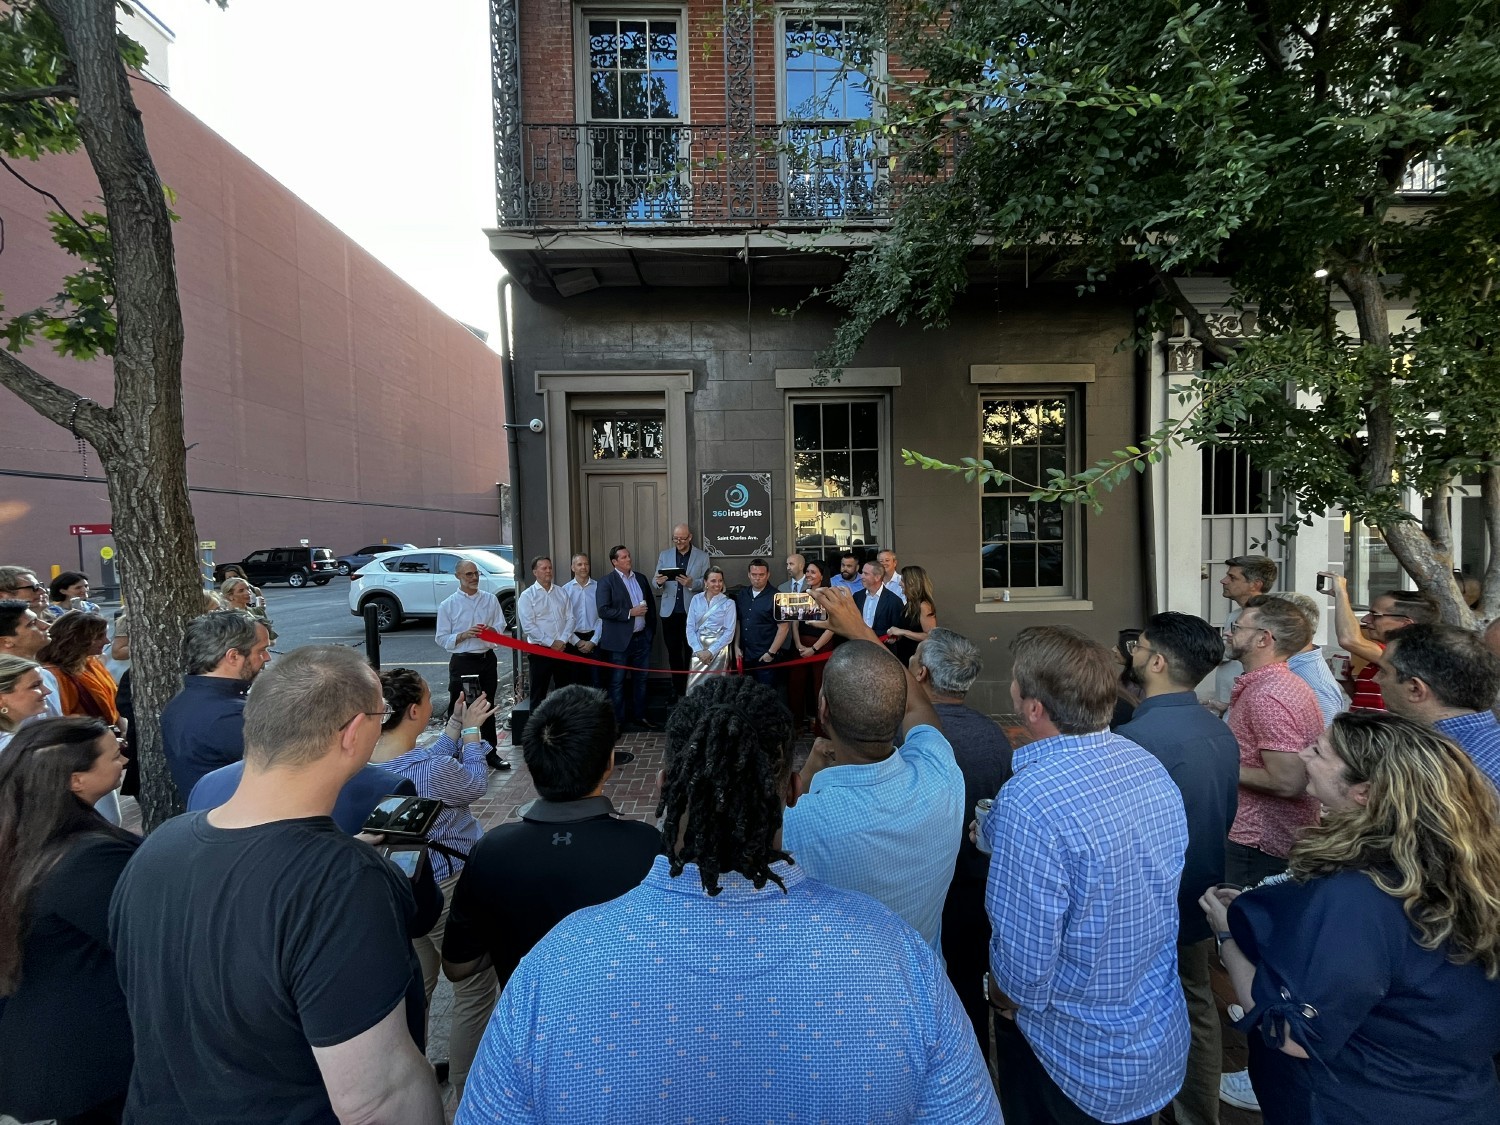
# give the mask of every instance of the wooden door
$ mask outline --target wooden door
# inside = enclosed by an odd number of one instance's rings
[[[587,546],[594,575],[604,575],[610,566],[608,552],[614,545],[623,544],[630,550],[635,569],[647,575],[653,572],[658,553],[670,543],[665,473],[601,473],[587,473]]]

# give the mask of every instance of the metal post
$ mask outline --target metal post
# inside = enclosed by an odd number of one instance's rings
[[[368,661],[374,670],[379,671],[381,667],[381,660],[380,651],[381,637],[378,625],[378,608],[374,603],[365,605],[363,612],[363,617],[365,629],[365,644]]]

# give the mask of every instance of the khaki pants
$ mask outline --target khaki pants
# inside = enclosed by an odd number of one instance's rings
[[[461,1098],[465,1082],[497,998],[497,981],[493,970],[487,968],[462,981],[454,983],[454,999],[448,1049],[450,1085]],[[442,943],[457,876],[452,876],[438,884],[444,895],[444,908],[430,933],[412,941],[422,967],[425,991],[429,1010],[439,974]]]
[[[1210,958],[1215,954],[1215,941],[1210,938],[1177,947],[1179,975],[1186,1001],[1191,1035],[1184,1085],[1172,1103],[1178,1125],[1219,1125],[1219,1085],[1222,1062],[1222,1035],[1219,1015],[1210,979]]]

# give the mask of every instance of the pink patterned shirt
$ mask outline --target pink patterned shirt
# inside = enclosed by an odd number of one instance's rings
[[[1237,677],[1232,690],[1227,721],[1239,744],[1241,766],[1265,769],[1263,752],[1295,753],[1314,743],[1324,730],[1322,715],[1312,689],[1281,660]],[[1299,829],[1318,822],[1320,805],[1316,798],[1304,795],[1296,798],[1279,797],[1240,785],[1237,813],[1229,834],[1230,841],[1282,858],[1287,856]]]

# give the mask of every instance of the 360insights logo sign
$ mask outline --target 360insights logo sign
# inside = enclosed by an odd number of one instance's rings
[[[751,555],[772,551],[770,519],[770,473],[709,473],[702,476],[702,488],[704,536],[713,555]]]

